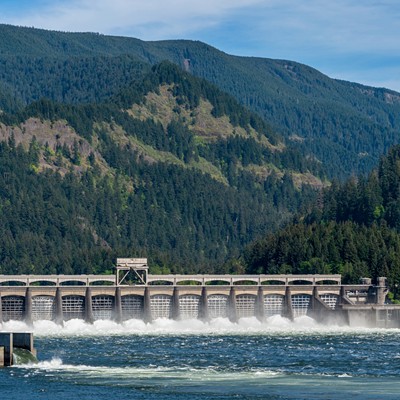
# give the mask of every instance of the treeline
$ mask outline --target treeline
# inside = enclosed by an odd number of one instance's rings
[[[313,211],[308,218],[309,221],[327,221],[332,220],[337,222],[350,221],[367,226],[377,223],[383,222],[397,231],[400,231],[400,172],[399,168],[400,152],[400,146],[395,146],[389,150],[387,155],[381,158],[378,168],[366,177],[360,176],[358,179],[352,178],[341,184],[334,182],[329,189],[326,189],[323,195],[321,206]]]
[[[271,234],[248,248],[244,256],[245,263],[248,272],[267,273],[341,273],[345,283],[357,283],[360,277],[372,277],[375,281],[378,276],[388,276],[390,287],[397,293],[397,287],[400,281],[400,146],[395,146],[381,160],[378,168],[367,177],[353,178],[342,184],[334,181],[330,188],[325,189],[317,201],[316,205],[303,221],[288,226],[283,230],[275,234]]]
[[[349,221],[345,222],[324,222],[307,224],[301,223],[289,226],[276,234],[271,234],[248,249],[244,256],[247,273],[285,274],[341,274],[343,283],[359,283],[360,277],[371,277],[376,283],[376,278],[380,276],[388,277],[389,285],[394,289],[400,282],[400,235],[385,224],[374,224],[369,227]]]

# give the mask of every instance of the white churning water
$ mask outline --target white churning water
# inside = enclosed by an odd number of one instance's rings
[[[0,324],[0,331],[10,331],[14,332],[32,330],[36,336],[56,337],[61,336],[99,336],[122,335],[179,335],[183,334],[208,335],[232,335],[288,333],[294,334],[315,333],[339,333],[344,332],[348,333],[377,332],[388,331],[388,329],[377,328],[340,326],[336,324],[320,324],[310,317],[302,316],[292,321],[277,315],[268,318],[262,323],[256,317],[242,318],[236,323],[232,323],[226,318],[218,318],[205,322],[195,319],[177,321],[169,319],[158,319],[150,323],[146,323],[141,320],[131,319],[119,324],[109,320],[97,320],[92,325],[79,319],[73,319],[65,322],[62,326],[48,320],[34,321],[33,328],[20,321],[10,321]]]

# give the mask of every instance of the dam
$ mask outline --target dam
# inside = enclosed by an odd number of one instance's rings
[[[254,317],[264,320],[274,315],[280,315],[292,320],[299,316],[308,315],[320,322],[332,321],[350,325],[360,322],[379,327],[400,327],[400,305],[385,304],[387,291],[386,278],[378,278],[377,285],[372,285],[371,280],[366,278],[358,285],[342,285],[340,275],[153,275],[148,273],[147,258],[118,258],[115,275],[0,275],[0,323],[12,320],[25,321],[28,325],[38,320],[50,320],[60,324],[71,319],[82,319],[89,323],[102,319],[114,320],[119,323],[132,319],[140,319],[149,322],[159,318],[180,319],[200,319],[205,321],[215,318],[227,318],[235,323],[239,318]]]

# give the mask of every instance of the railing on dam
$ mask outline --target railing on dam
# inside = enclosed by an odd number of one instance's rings
[[[107,282],[114,285],[116,284],[116,279],[115,275],[0,275],[0,286],[15,286],[15,284],[20,284],[24,286],[39,285],[53,285],[57,286],[68,285],[84,285],[86,286],[100,284]]]
[[[341,275],[147,275],[147,284],[153,284],[157,282],[168,282],[174,285],[178,285],[182,283],[189,282],[197,283],[203,285],[216,283],[220,284],[222,283],[231,286],[240,283],[243,285],[253,284],[262,285],[267,285],[278,282],[285,285],[295,284],[300,282],[303,283],[305,282],[313,285],[325,282],[334,282],[339,285],[341,284]]]
[[[178,285],[186,283],[204,285],[222,284],[230,286],[239,284],[244,285],[269,285],[273,284],[294,285],[301,283],[305,283],[313,285],[327,283],[341,285],[341,275],[155,275],[147,274],[145,282],[136,282],[135,285],[143,285],[166,284]],[[126,286],[130,283],[119,282],[115,275],[0,275],[0,287],[21,285],[26,286],[39,286],[43,285],[66,286],[76,286],[80,285],[89,286],[98,286],[108,284],[119,286]]]

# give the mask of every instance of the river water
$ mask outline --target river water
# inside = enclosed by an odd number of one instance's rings
[[[205,323],[196,320],[182,321],[158,320],[148,325],[136,320],[131,320],[119,325],[109,321],[97,321],[92,325],[76,320],[67,321],[63,328],[47,321],[37,321],[34,326],[35,346],[38,351],[39,364],[20,365],[0,370],[0,399],[19,399],[108,399],[168,399],[262,399],[273,400],[296,399],[400,399],[400,330],[340,327],[319,325],[309,317],[301,317],[292,322],[277,316],[262,324],[254,318],[242,319],[236,325],[222,318]],[[0,326],[3,331],[27,330],[23,323],[11,321]]]

